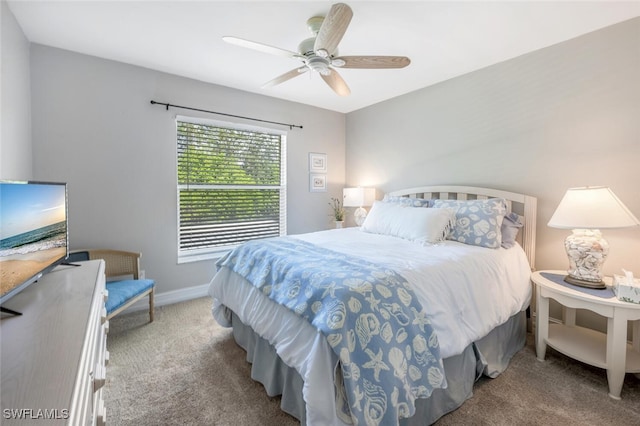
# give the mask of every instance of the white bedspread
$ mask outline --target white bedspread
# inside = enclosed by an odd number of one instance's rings
[[[531,298],[530,269],[524,252],[519,245],[507,250],[482,248],[449,241],[433,246],[423,246],[398,238],[361,232],[357,227],[292,236],[349,255],[358,256],[377,263],[386,265],[400,274],[413,286],[439,337],[442,358],[446,358],[461,353],[465,347],[528,306]],[[227,306],[236,313],[241,320],[273,345],[284,362],[296,369],[304,380],[303,396],[307,406],[307,425],[344,425],[335,415],[333,380],[335,358],[325,337],[299,316],[262,295],[258,289],[228,269],[222,268],[211,281],[209,293],[214,300],[213,315],[223,325],[229,324],[222,307]]]

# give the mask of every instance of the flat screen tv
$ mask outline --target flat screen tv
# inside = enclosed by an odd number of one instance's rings
[[[0,181],[0,306],[67,258],[68,254],[67,188],[65,183],[43,182],[34,182]],[[12,311],[3,306],[2,311]]]

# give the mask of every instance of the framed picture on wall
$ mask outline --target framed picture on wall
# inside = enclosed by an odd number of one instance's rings
[[[327,173],[327,154],[317,153],[309,153],[309,173]]]
[[[326,192],[327,187],[326,184],[326,174],[310,174],[310,192]]]

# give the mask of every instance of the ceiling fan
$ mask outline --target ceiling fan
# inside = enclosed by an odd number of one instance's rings
[[[271,54],[300,60],[303,65],[279,76],[263,85],[263,87],[271,87],[289,80],[310,70],[317,72],[326,83],[340,96],[347,96],[351,93],[349,87],[335,68],[376,69],[403,68],[410,64],[410,59],[403,56],[338,56],[337,46],[344,35],[353,15],[352,9],[348,5],[341,3],[333,4],[326,17],[314,16],[307,21],[308,28],[313,33],[313,37],[307,38],[300,43],[296,52],[252,41],[226,35],[223,40],[229,43]]]

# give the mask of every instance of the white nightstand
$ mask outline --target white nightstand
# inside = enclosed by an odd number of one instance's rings
[[[536,286],[537,304],[536,329],[536,351],[538,360],[544,361],[547,345],[572,358],[594,366],[606,369],[609,387],[609,396],[615,399],[620,399],[625,373],[640,373],[640,320],[640,304],[619,301],[609,286],[601,291],[574,286],[563,281],[566,271],[537,271],[532,274],[532,280]],[[575,325],[575,317],[576,309],[587,309],[607,318],[607,334]],[[563,305],[563,324],[549,323],[549,301],[550,297]],[[627,343],[627,321],[634,321],[632,344]]]

